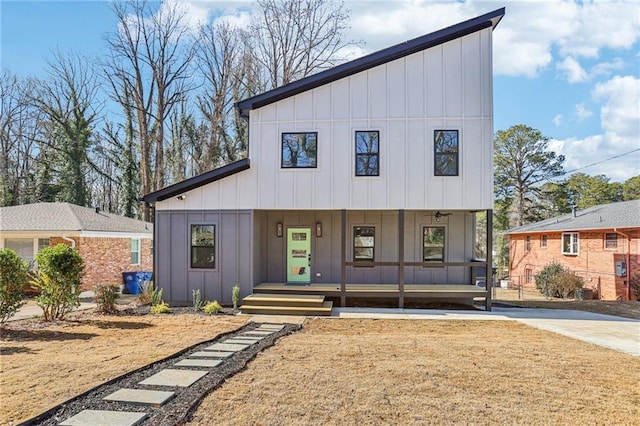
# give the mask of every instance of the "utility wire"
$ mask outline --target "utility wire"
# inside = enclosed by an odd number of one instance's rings
[[[614,156],[605,159],[597,162],[593,163],[574,169],[565,172],[562,176],[578,171],[582,170],[586,168],[601,164],[614,159],[620,158],[638,151],[640,151],[640,147],[627,152]]]

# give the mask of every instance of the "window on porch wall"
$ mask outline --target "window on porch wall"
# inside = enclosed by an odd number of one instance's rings
[[[444,262],[445,244],[445,227],[439,227],[425,226],[423,229],[423,262]]]
[[[354,233],[353,256],[354,262],[374,262],[375,237],[375,227],[363,226],[356,226],[354,229]]]

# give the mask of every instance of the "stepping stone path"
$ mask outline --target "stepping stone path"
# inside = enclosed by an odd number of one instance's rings
[[[281,324],[263,324],[254,330],[248,331],[214,344],[199,351],[192,353],[184,359],[177,361],[173,364],[176,368],[167,368],[139,382],[140,389],[121,388],[103,398],[106,401],[121,402],[153,407],[160,407],[175,396],[175,392],[152,389],[156,386],[185,388],[192,385],[236,353],[240,352],[259,342],[263,339],[282,330],[285,326]],[[144,421],[148,416],[147,412],[95,410],[86,409],[58,424],[62,426],[135,426]],[[199,369],[182,368],[189,367]]]

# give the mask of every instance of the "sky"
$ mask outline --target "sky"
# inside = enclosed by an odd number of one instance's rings
[[[502,1],[346,0],[345,5],[350,11],[350,28],[346,31],[345,39],[362,42],[347,53],[357,57],[446,27],[502,7],[506,7],[506,14],[493,34],[494,106],[494,131],[505,130],[515,124],[524,124],[538,130],[550,139],[549,149],[565,156],[565,170],[582,172],[591,175],[605,174],[613,182],[621,182],[640,174],[640,2],[636,0],[613,1],[561,0]],[[40,1],[18,0],[0,0],[0,66],[19,76],[46,77],[47,62],[56,50],[97,57],[105,52],[104,34],[117,30],[116,20],[107,2],[94,0]],[[183,3],[192,23],[222,19],[245,26],[250,18],[252,2],[245,0],[211,1],[171,0]]]

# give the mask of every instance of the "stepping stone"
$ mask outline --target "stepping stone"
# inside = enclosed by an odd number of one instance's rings
[[[238,344],[220,343],[216,343],[204,349],[210,351],[237,352],[247,349],[251,345],[245,344]]]
[[[174,364],[174,366],[187,367],[205,367],[212,368],[217,366],[224,361],[217,359],[192,359],[188,358],[180,361]]]
[[[159,407],[174,396],[175,392],[138,389],[122,388],[103,398],[103,400],[110,401],[128,402],[137,404],[148,405],[155,407]]]
[[[273,332],[268,330],[257,330],[253,331],[249,331],[241,334],[240,336],[261,336],[265,337],[270,335],[274,333]]]
[[[222,343],[233,344],[235,344],[252,345],[260,341],[262,339],[258,338],[253,338],[255,339],[249,338],[234,338],[226,340]]]
[[[84,410],[59,424],[62,426],[134,426],[141,423],[147,416],[147,413],[135,412],[99,410]]]
[[[187,387],[194,383],[208,373],[208,371],[196,370],[165,369],[138,383],[142,385],[168,386]]]
[[[196,352],[188,356],[191,357],[201,357],[219,359],[225,359],[230,357],[235,354],[233,352],[219,351],[209,350],[205,347],[204,351]]]
[[[262,325],[255,330],[260,331],[270,331],[274,332],[282,330],[285,326],[281,324],[264,324]]]

